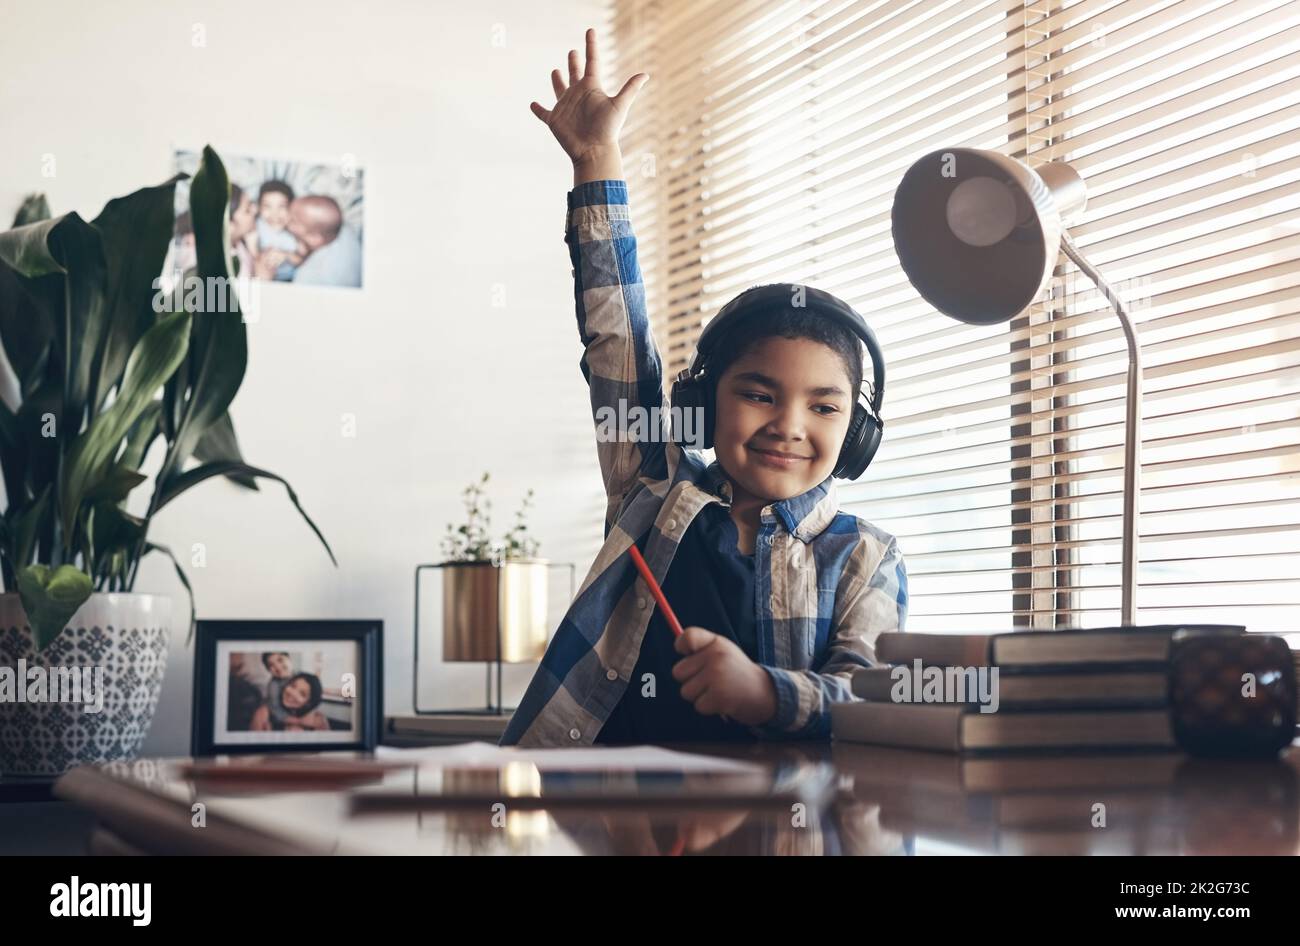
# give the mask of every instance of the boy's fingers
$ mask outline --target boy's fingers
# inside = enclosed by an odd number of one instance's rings
[[[589,76],[593,78],[598,78],[598,58],[595,29],[589,28],[586,32],[586,64],[584,74],[584,78]]]
[[[679,682],[685,681],[696,675],[706,665],[708,654],[703,652],[685,657],[675,663],[672,669],[672,676]]]
[[[561,97],[567,89],[567,87],[563,80],[559,69],[554,69],[551,74],[553,89],[557,98]]]
[[[675,650],[681,654],[692,654],[711,643],[716,636],[709,631],[697,626],[688,626],[683,629],[683,634],[676,639],[674,645]]]
[[[690,702],[694,703],[696,699],[708,689],[708,681],[702,675],[698,675],[682,685],[680,691],[682,698]]]
[[[649,75],[645,73],[640,73],[629,78],[614,98],[615,104],[621,108],[630,107],[640,89],[649,79]]]
[[[702,715],[718,715],[720,711],[720,700],[711,692],[705,692],[696,700],[692,701],[695,710]]]
[[[581,77],[579,66],[579,59],[577,51],[571,49],[568,54],[568,58],[569,80],[570,84],[575,84],[580,81]]]
[[[535,101],[530,103],[530,108],[535,115],[544,122],[549,123],[551,112]]]

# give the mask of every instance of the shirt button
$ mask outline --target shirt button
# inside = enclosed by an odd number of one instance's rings
[[[677,524],[675,519],[668,519],[665,525],[668,531],[673,531],[676,527]]]
[[[766,545],[771,546],[773,543],[773,536],[769,535],[765,537],[764,541]]]
[[[637,602],[637,607],[640,609],[644,609],[646,606],[646,599],[643,597],[638,597]]]
[[[614,681],[618,679],[618,675],[617,671],[611,668],[607,670],[606,674],[607,680]]]
[[[580,739],[581,735],[580,731],[576,728],[570,728],[569,735],[570,739],[576,741]]]

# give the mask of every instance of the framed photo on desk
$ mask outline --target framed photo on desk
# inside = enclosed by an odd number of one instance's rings
[[[378,743],[383,719],[382,668],[382,620],[207,620],[197,622],[194,674],[191,752],[197,756],[288,751],[373,750]]]

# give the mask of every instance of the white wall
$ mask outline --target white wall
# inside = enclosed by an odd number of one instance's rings
[[[153,537],[181,551],[204,544],[207,566],[189,569],[203,618],[380,617],[385,623],[386,703],[390,712],[409,711],[413,565],[438,559],[444,524],[460,515],[460,489],[489,469],[497,523],[503,530],[527,487],[538,491],[534,527],[549,558],[577,562],[580,582],[599,544],[603,504],[573,309],[570,267],[562,237],[566,189],[572,184],[567,160],[527,103],[553,100],[548,76],[589,25],[602,26],[598,3],[586,0],[546,5],[517,0],[470,6],[449,1],[388,0],[367,5],[329,0],[87,3],[8,4],[0,37],[0,122],[0,219],[10,220],[23,194],[43,189],[55,214],[75,209],[92,218],[107,199],[171,176],[173,147],[212,144],[219,150],[289,158],[357,157],[366,174],[365,288],[359,291],[270,285],[263,290],[261,319],[249,327],[250,367],[232,412],[247,459],[288,478],[337,551],[336,571],[276,483],[253,495],[225,482],[209,482],[180,499],[156,520]],[[188,751],[192,655],[178,629],[148,753],[175,754]],[[476,706],[484,690],[481,665],[442,666],[431,659],[423,671],[425,705]],[[136,589],[172,594],[181,615],[185,596],[165,560],[151,560]],[[507,698],[517,700],[533,668],[507,668]],[[438,588],[434,585],[427,620],[436,632]],[[343,437],[344,414],[356,415],[356,438]],[[492,307],[493,284],[504,285],[506,306]],[[55,177],[41,175],[45,155],[55,158]],[[195,24],[202,24],[206,47],[194,46]]]

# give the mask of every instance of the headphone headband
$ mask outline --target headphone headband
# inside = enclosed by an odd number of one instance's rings
[[[879,418],[884,395],[885,371],[883,355],[874,332],[859,313],[837,297],[822,290],[799,284],[775,283],[751,287],[728,302],[704,328],[698,341],[690,372],[693,377],[706,368],[716,344],[741,320],[766,312],[812,310],[850,331],[863,342],[868,351],[872,365],[869,402],[874,415]]]
[[[691,366],[681,371],[673,384],[671,402],[685,416],[688,411],[701,411],[704,417],[703,449],[713,447],[714,379],[706,378],[712,353],[738,321],[763,312],[812,310],[853,333],[867,348],[872,364],[871,392],[864,405],[863,391],[856,392],[849,425],[832,475],[854,480],[866,470],[880,445],[884,427],[880,412],[884,394],[885,371],[883,355],[874,333],[863,318],[851,306],[827,292],[799,284],[777,283],[752,287],[728,302],[702,331]],[[674,421],[673,438],[684,444],[684,432],[678,430]]]

